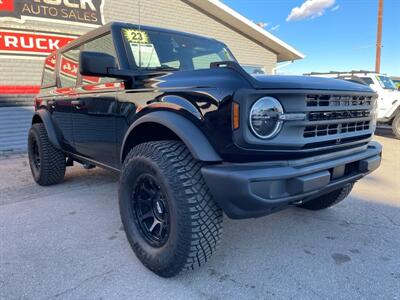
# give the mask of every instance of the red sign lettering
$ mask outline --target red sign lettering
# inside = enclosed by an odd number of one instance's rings
[[[3,29],[0,29],[0,54],[18,54],[40,56],[46,56],[56,50],[65,45],[71,41],[78,37],[72,36],[62,35],[46,33],[42,33],[23,31],[15,31]]]
[[[5,11],[12,12],[14,9],[14,0],[0,0],[0,11]]]

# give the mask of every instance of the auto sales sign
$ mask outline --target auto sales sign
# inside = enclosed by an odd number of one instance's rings
[[[23,22],[27,19],[41,20],[46,21],[68,23],[75,23],[84,24],[90,26],[98,26],[104,24],[103,8],[105,0],[0,0],[0,20],[10,20],[19,22]]]
[[[0,55],[14,56],[18,57],[23,56],[46,56],[77,38],[77,36],[51,33],[4,29],[0,28]]]

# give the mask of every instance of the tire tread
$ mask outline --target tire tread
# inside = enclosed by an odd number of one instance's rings
[[[176,199],[187,203],[181,203],[181,210],[176,213],[183,215],[183,219],[188,223],[178,225],[183,227],[184,231],[179,238],[179,243],[186,246],[178,247],[180,252],[177,257],[181,260],[176,262],[175,267],[167,270],[159,270],[162,276],[169,277],[188,270],[192,270],[202,265],[209,260],[211,256],[219,246],[222,233],[222,211],[214,201],[206,184],[201,173],[202,162],[195,160],[189,151],[183,143],[179,141],[155,141],[141,144],[132,149],[127,156],[124,166],[129,164],[138,157],[144,157],[149,159],[157,164],[168,179]]]
[[[46,186],[57,184],[63,181],[65,174],[66,167],[66,163],[65,154],[61,151],[54,147],[49,141],[46,129],[43,123],[37,123],[32,125],[31,130],[37,133],[39,138],[38,143],[40,144],[41,152],[40,151],[41,159],[41,166],[40,171],[38,175],[35,180],[39,185]]]
[[[394,119],[392,123],[392,129],[393,133],[397,139],[400,139],[400,113],[398,113],[396,117]]]

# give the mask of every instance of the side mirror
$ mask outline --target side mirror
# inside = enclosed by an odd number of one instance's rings
[[[81,51],[79,60],[80,58],[79,70],[81,75],[87,76],[91,76],[106,77],[110,75],[110,70],[116,70],[117,66],[116,59],[112,56],[108,54],[99,52]]]
[[[123,79],[125,80],[129,80],[133,78],[139,74],[129,69],[122,70],[118,69],[115,57],[105,53],[100,52],[82,51],[79,58],[80,61],[79,66],[80,75],[87,76],[106,77]]]

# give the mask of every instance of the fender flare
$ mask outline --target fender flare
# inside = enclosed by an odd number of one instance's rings
[[[223,160],[216,151],[202,131],[186,118],[175,113],[167,111],[155,111],[157,112],[152,112],[143,116],[137,120],[130,126],[125,135],[122,145],[120,156],[121,164],[123,161],[123,155],[125,146],[128,138],[134,129],[138,126],[145,123],[156,123],[164,126],[169,129],[177,135],[187,147],[195,159],[207,162],[220,162]]]
[[[36,123],[34,122],[35,118],[38,117],[41,119],[46,129],[49,140],[52,145],[58,149],[61,149],[57,132],[55,127],[51,119],[51,115],[50,114],[47,110],[43,109],[40,109],[35,112],[33,117],[32,118],[32,124]]]

